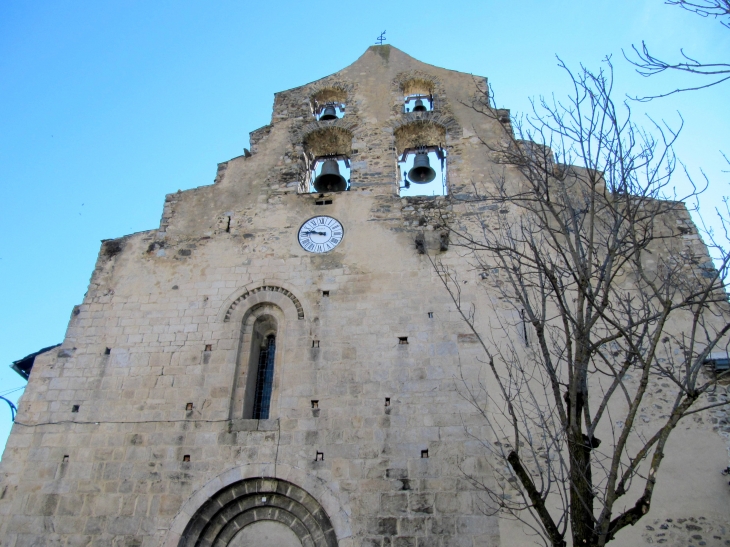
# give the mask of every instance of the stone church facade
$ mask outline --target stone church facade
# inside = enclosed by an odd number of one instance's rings
[[[372,46],[352,65],[324,79],[276,94],[271,124],[251,133],[250,151],[219,165],[214,184],[167,195],[159,228],[104,242],[83,303],[74,308],[63,344],[37,357],[0,468],[0,546],[212,547],[260,545],[330,547],[380,546],[423,547],[522,545],[527,541],[514,525],[486,512],[482,493],[464,474],[494,480],[480,440],[491,436],[485,423],[459,392],[457,376],[478,374],[478,349],[420,247],[467,272],[463,293],[478,302],[484,293],[480,276],[449,246],[431,209],[445,206],[449,197],[399,197],[403,176],[397,160],[427,153],[432,165],[446,157],[441,173],[451,196],[469,195],[472,180],[488,177],[491,163],[481,140],[499,139],[507,119],[479,117],[468,105],[486,89],[486,79],[426,65],[389,46]],[[728,464],[723,438],[700,425],[677,431],[678,441],[705,453],[702,465],[668,457],[667,472],[674,478],[656,503],[658,517],[706,518],[723,542],[730,498],[718,471]],[[328,159],[336,163],[347,191],[331,191],[317,178]],[[623,545],[646,540],[646,521],[624,534]],[[460,211],[443,207],[457,223]]]

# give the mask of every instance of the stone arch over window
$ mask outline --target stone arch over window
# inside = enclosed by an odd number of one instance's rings
[[[276,416],[276,405],[281,379],[283,346],[286,319],[281,308],[271,303],[260,303],[250,308],[244,316],[241,327],[241,334],[234,376],[230,414],[230,419],[270,419]]]
[[[256,538],[257,534],[265,531],[274,532],[287,547],[337,547],[338,543],[336,534],[329,516],[317,500],[305,490],[288,481],[274,478],[252,478],[235,482],[219,490],[200,506],[187,524],[178,543],[177,547],[196,547],[202,545],[226,547],[238,547],[244,544],[244,539],[252,539],[258,544],[264,545],[263,538]]]
[[[297,297],[289,290],[279,285],[260,285],[249,288],[240,289],[230,296],[223,308],[223,315],[222,320],[225,322],[242,318],[242,314],[236,312],[238,308],[245,310],[245,306],[240,305],[246,301],[251,306],[264,301],[270,301],[276,303],[282,302],[280,296],[288,298],[295,309],[298,320],[304,319],[304,311],[301,303]],[[285,302],[279,307],[290,307]]]

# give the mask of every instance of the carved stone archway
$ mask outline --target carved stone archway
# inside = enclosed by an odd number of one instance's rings
[[[202,505],[189,521],[177,547],[224,547],[234,544],[234,539],[244,528],[255,523],[265,521],[273,521],[288,527],[296,536],[303,547],[338,547],[337,537],[329,517],[317,500],[307,492],[290,482],[273,478],[253,478],[239,481],[222,488]]]

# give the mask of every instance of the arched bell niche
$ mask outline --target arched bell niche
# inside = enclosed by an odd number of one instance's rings
[[[339,125],[329,125],[327,126],[319,126],[305,134],[303,141],[305,170],[306,176],[300,187],[300,193],[335,191],[344,191],[348,189],[350,176],[350,159],[352,152],[353,133],[348,129]],[[318,177],[328,173],[330,180],[338,180],[339,184],[327,185],[317,185],[323,180]]]
[[[346,105],[348,101],[348,95],[346,90],[337,86],[321,88],[310,97],[310,107],[315,118],[322,121],[341,118],[344,116]],[[325,114],[327,107],[334,109],[334,118]]]
[[[329,517],[318,501],[306,491],[287,481],[271,478],[256,478],[238,481],[220,490],[201,506],[188,523],[177,547],[197,547],[204,546],[227,547],[271,546],[284,547],[338,547],[337,537]]]
[[[415,77],[401,82],[401,91],[403,95],[404,107],[404,112],[422,112],[433,111],[435,106],[434,93],[434,84],[432,80],[424,78]]]
[[[430,146],[443,145],[446,141],[446,127],[434,121],[427,119],[422,120],[415,120],[404,123],[394,129],[396,153],[401,156],[406,150],[426,146]]]
[[[403,123],[394,129],[397,166],[396,171],[399,183],[399,193],[400,197],[445,195],[448,193],[446,182],[446,156],[444,146],[446,139],[446,127],[431,119],[414,119]],[[417,177],[413,175],[417,172],[428,175]]]

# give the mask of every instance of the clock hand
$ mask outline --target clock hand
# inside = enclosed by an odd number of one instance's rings
[[[306,232],[302,232],[306,235],[314,234],[319,235],[325,236],[328,234],[325,232],[312,231],[308,231]]]

